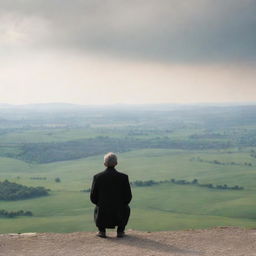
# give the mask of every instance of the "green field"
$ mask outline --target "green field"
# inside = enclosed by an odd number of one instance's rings
[[[245,187],[244,191],[232,191],[214,190],[188,185],[162,184],[149,187],[133,187],[132,213],[128,228],[143,230],[158,230],[204,228],[214,226],[224,226],[229,225],[247,227],[256,227],[256,221],[256,191],[255,187],[256,181],[256,168],[242,166],[217,166],[212,164],[190,161],[191,157],[196,156],[206,159],[216,159],[228,162],[235,158],[236,162],[249,160],[256,165],[256,159],[251,159],[248,153],[226,153],[213,151],[209,152],[193,152],[158,149],[149,149],[129,152],[120,154],[118,168],[129,175],[131,181],[140,180],[164,180],[169,178],[192,180],[196,178],[202,183],[224,184],[233,185],[237,184]],[[1,201],[1,209],[12,210],[26,209],[33,212],[34,217],[21,217],[10,219],[0,219],[1,233],[14,232],[27,232],[31,231],[44,232],[66,232],[86,230],[95,230],[92,217],[93,207],[89,200],[89,194],[79,191],[90,187],[93,174],[103,169],[102,162],[102,155],[83,159],[46,164],[30,164],[17,160],[5,158],[0,159],[1,168],[0,179],[7,179],[11,181],[31,186],[43,186],[51,189],[50,196],[32,199],[11,202]],[[47,177],[47,180],[31,180],[30,177]],[[55,177],[60,177],[61,183],[54,182]]]
[[[103,156],[106,151],[118,152],[119,162],[117,169],[128,174],[131,182],[153,180],[158,182],[172,179],[191,181],[197,179],[200,184],[226,185],[232,187],[237,185],[244,188],[243,190],[220,189],[212,189],[195,185],[180,185],[170,182],[144,187],[132,187],[133,199],[131,205],[132,210],[128,228],[150,231],[205,228],[215,226],[236,226],[252,228],[256,226],[256,106],[214,107],[197,107],[174,109],[163,106],[163,110],[145,109],[118,110],[90,109],[51,112],[39,110],[0,109],[0,181],[7,180],[28,186],[42,186],[51,190],[49,196],[15,201],[0,201],[0,208],[9,212],[22,210],[33,212],[33,217],[23,216],[12,218],[0,217],[0,233],[19,232],[67,232],[96,230],[93,220],[93,206],[89,199],[89,193],[80,191],[90,188],[93,175],[103,170]],[[61,182],[55,182],[56,177],[60,178]]]

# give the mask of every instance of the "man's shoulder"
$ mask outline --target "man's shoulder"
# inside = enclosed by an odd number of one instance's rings
[[[128,175],[124,173],[117,170],[114,171],[116,172],[108,172],[107,170],[103,170],[105,171],[102,171],[94,175],[95,180],[96,179],[106,175],[117,175],[125,179],[126,178],[128,178]]]
[[[116,171],[116,173],[119,177],[121,180],[127,180],[128,179],[128,175],[122,172],[118,171]]]
[[[97,178],[103,175],[104,175],[105,171],[102,171],[94,175],[94,178]]]
[[[118,171],[116,172],[121,176],[126,178],[127,176],[128,178],[128,175],[122,172]]]

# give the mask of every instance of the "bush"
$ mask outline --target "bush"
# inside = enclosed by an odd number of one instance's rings
[[[30,211],[25,211],[21,210],[17,211],[9,211],[11,212],[2,209],[1,211],[0,209],[0,217],[13,218],[13,217],[22,216],[33,216],[32,212]]]
[[[55,180],[56,183],[60,183],[61,181],[62,180],[58,177],[56,177]]]
[[[0,200],[19,200],[37,197],[44,196],[48,195],[49,189],[47,189],[43,187],[29,187],[19,184],[11,182],[10,182],[7,180],[3,181],[5,182],[0,182]]]

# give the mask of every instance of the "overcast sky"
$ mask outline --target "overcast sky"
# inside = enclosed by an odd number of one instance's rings
[[[256,0],[117,0],[0,0],[0,103],[24,104],[29,103],[62,102],[85,104],[148,103],[237,102],[256,101]]]

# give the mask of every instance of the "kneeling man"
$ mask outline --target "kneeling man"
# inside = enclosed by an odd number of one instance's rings
[[[117,164],[117,156],[113,153],[109,153],[104,156],[104,164],[107,168],[102,172],[95,175],[93,179],[90,196],[91,201],[96,205],[94,213],[94,219],[97,226],[99,230],[98,236],[104,238],[106,237],[106,228],[115,228],[117,225],[117,237],[123,237],[124,235],[125,226],[126,226],[130,215],[130,211],[129,204],[132,198],[131,190],[128,175],[117,171],[115,167]]]

